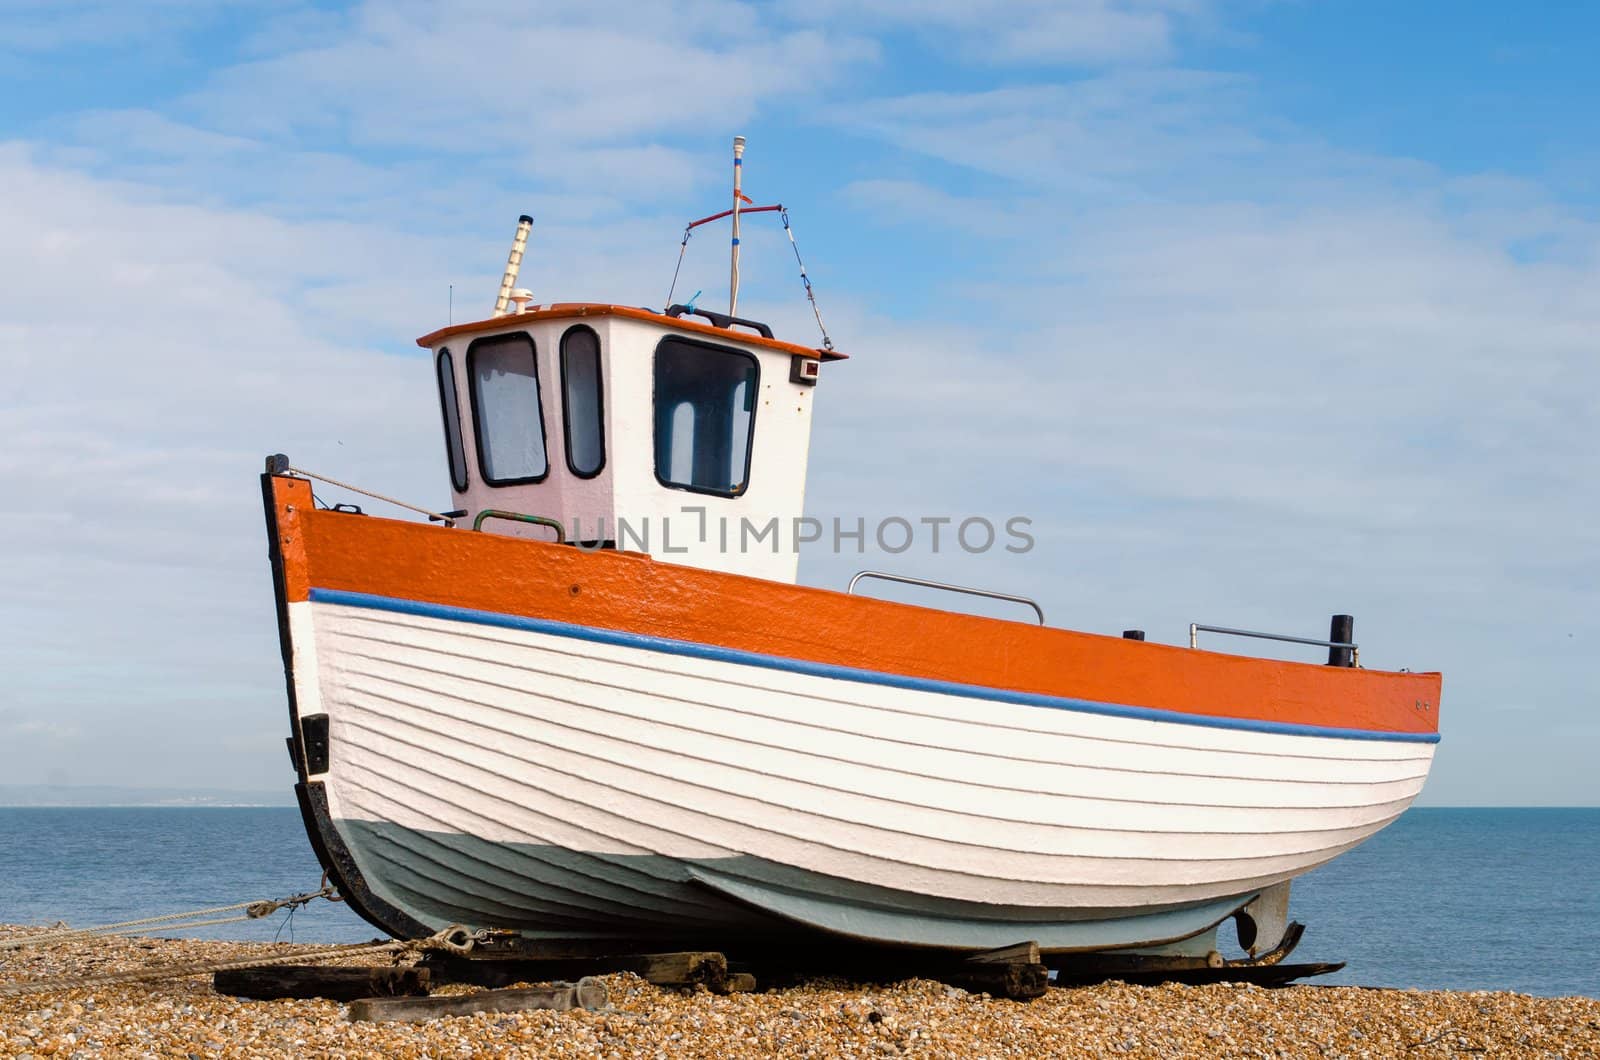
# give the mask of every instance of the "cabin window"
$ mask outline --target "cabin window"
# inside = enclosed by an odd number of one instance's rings
[[[567,463],[573,474],[581,478],[592,478],[600,472],[605,462],[603,423],[603,401],[599,338],[593,329],[580,325],[568,329],[561,339],[561,372],[564,395],[564,420]]]
[[[456,385],[451,354],[447,348],[442,349],[437,359],[438,381],[448,464],[452,483],[456,492],[464,492],[467,486],[467,476]]]
[[[469,347],[467,356],[478,457],[484,481],[494,487],[539,482],[549,474],[534,343],[525,333],[476,340]]]
[[[755,404],[759,372],[756,359],[745,352],[671,337],[662,341],[656,349],[654,371],[656,477],[663,485],[706,493],[734,496],[744,492],[748,484]]]

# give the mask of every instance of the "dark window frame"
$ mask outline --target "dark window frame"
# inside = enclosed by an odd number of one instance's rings
[[[538,364],[538,350],[532,336],[523,331],[480,337],[469,343],[466,356],[466,366],[469,396],[473,418],[473,432],[480,476],[485,484],[495,488],[541,483],[547,479],[551,471],[548,448],[548,439],[543,408],[543,387]],[[484,446],[475,357],[479,346],[490,343],[504,343],[507,339],[520,340],[526,343],[532,360],[540,436],[545,456],[545,470],[541,475],[508,479],[494,479],[488,473]]]
[[[594,479],[604,471],[608,458],[606,446],[605,389],[603,370],[603,349],[598,333],[589,325],[579,324],[568,328],[561,336],[558,351],[558,363],[561,385],[564,452],[564,458],[569,471],[579,479]],[[567,366],[567,341],[573,334],[580,331],[586,332],[594,338],[595,345],[596,417],[598,423],[600,455],[598,464],[592,471],[584,472],[577,469],[572,459],[572,419],[570,407]]]
[[[456,492],[463,493],[468,489],[469,480],[457,384],[453,366],[453,355],[448,347],[442,347],[436,358],[436,380],[438,384],[447,458],[452,484]],[[446,401],[446,375],[449,380],[449,402]],[[458,467],[456,458],[458,453],[460,458]]]
[[[730,499],[743,496],[749,489],[753,465],[754,439],[760,388],[761,365],[758,357],[748,351],[707,342],[681,334],[667,334],[657,343],[652,358],[652,436],[651,441],[653,470],[657,482],[665,488]],[[659,413],[655,384],[659,371],[659,362],[662,348],[669,343],[691,346],[723,354],[729,354],[743,358],[751,364],[753,370],[750,395],[751,406],[745,445],[745,456],[743,482],[737,490],[721,490],[676,482],[663,476],[662,469],[659,465],[656,433],[659,428]]]

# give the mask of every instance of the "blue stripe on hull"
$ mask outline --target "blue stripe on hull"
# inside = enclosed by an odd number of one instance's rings
[[[339,590],[312,588],[308,596],[315,602],[392,612],[545,634],[672,655],[723,662],[834,679],[1025,706],[1221,729],[1328,738],[1433,744],[1439,741],[1438,733],[1402,733],[1197,715],[1154,708],[1094,702],[921,678],[768,655],[710,645],[576,625],[554,621]]]

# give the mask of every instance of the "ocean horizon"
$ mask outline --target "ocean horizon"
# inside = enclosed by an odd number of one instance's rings
[[[1345,961],[1344,971],[1305,982],[1425,990],[1506,990],[1542,996],[1600,996],[1600,973],[1585,945],[1600,917],[1600,807],[1418,807],[1365,844],[1295,881],[1290,915],[1308,927],[1290,962]],[[152,806],[0,806],[0,847],[7,870],[0,874],[0,923],[85,926],[315,890],[322,874],[293,806],[236,806],[198,802]],[[317,901],[289,917],[281,913],[265,921],[208,927],[185,937],[322,942],[366,941],[380,934],[341,904]]]

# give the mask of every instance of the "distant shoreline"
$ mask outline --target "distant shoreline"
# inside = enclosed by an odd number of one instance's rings
[[[206,808],[211,807],[246,808],[292,807],[296,805],[286,785],[284,789],[236,789],[165,787],[141,787],[111,784],[0,784],[0,809]]]
[[[0,810],[294,810],[294,802],[0,802]]]

